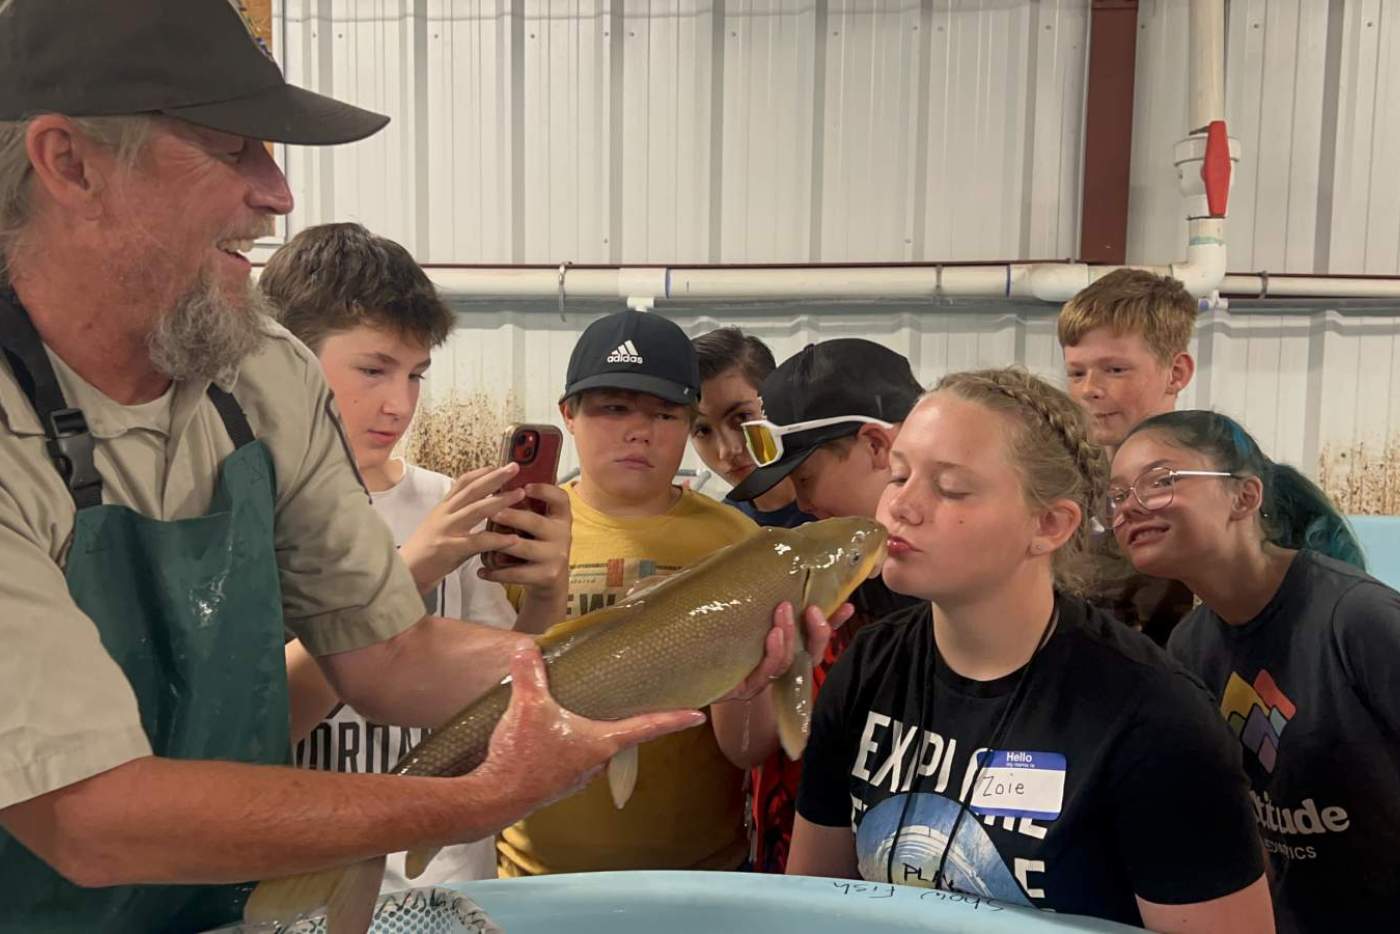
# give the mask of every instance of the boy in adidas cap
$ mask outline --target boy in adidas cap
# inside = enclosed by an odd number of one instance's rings
[[[595,320],[583,333],[571,356],[560,409],[579,456],[581,476],[566,486],[573,514],[567,619],[613,604],[645,578],[672,573],[754,533],[757,527],[743,513],[672,483],[685,451],[700,391],[698,364],[690,341],[676,324],[658,315],[627,310]],[[738,869],[747,856],[743,817],[742,773],[730,760],[742,744],[747,701],[733,699],[710,707],[713,722],[640,747],[639,780],[624,809],[616,809],[604,779],[506,829],[498,840],[498,868],[502,876],[601,870]],[[761,665],[735,696],[754,696],[768,678]],[[816,623],[806,637],[826,645],[825,623]]]

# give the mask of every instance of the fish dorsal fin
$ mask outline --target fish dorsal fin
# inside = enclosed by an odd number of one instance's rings
[[[633,588],[624,595],[622,602],[630,602],[644,597],[649,593],[668,581],[686,573],[684,570],[675,574],[654,574],[640,580],[635,584]]]
[[[607,631],[631,618],[639,607],[625,601],[555,625],[535,640],[541,651],[547,658],[557,655],[567,647],[602,632]]]
[[[615,755],[608,763],[607,774],[612,799],[617,809],[622,809],[630,798],[636,785],[639,767],[639,754],[637,746],[631,746]]]
[[[557,624],[535,640],[547,658],[557,654],[567,647],[629,619],[632,613],[640,609],[661,589],[674,587],[725,559],[733,549],[767,533],[778,536],[788,530],[760,529],[742,542],[720,549],[697,562],[668,575],[653,575],[639,581],[634,590],[623,597],[614,605]]]

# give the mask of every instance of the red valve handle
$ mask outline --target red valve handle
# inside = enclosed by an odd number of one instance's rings
[[[1223,120],[1215,120],[1208,125],[1204,159],[1201,171],[1201,176],[1205,186],[1209,216],[1220,218],[1226,215],[1230,181],[1232,170],[1226,125]]]

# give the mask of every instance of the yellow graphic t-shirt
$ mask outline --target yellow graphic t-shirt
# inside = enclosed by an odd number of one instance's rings
[[[500,876],[605,870],[736,869],[748,851],[743,826],[743,774],[721,753],[709,723],[647,743],[640,748],[638,779],[633,795],[621,811],[614,807],[605,775],[572,796],[543,809],[504,831],[497,843]],[[687,490],[665,515],[641,518],[613,518],[587,506],[568,484],[573,517],[568,619],[617,602],[639,581],[657,574],[670,574],[752,534],[758,526],[737,510]]]

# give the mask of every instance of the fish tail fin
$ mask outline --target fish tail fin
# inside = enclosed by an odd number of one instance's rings
[[[255,888],[244,908],[244,919],[251,922],[289,921],[323,906],[327,909],[328,932],[357,931],[352,925],[362,918],[364,922],[357,930],[366,930],[371,919],[383,876],[385,858],[381,856],[351,866],[262,881]]]
[[[792,666],[774,682],[772,696],[780,741],[785,754],[794,761],[800,760],[809,733],[812,710],[812,700],[813,660],[804,648],[799,648],[795,654]]]
[[[383,880],[386,857],[382,856],[356,865],[348,870],[332,895],[327,907],[327,934],[364,934],[370,929]]]
[[[439,846],[414,850],[410,850],[405,856],[405,875],[410,879],[417,879],[427,868],[433,859],[437,856],[441,849]]]

